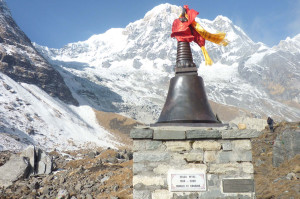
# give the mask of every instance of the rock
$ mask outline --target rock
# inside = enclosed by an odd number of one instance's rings
[[[30,165],[31,168],[30,173],[39,174],[50,174],[52,171],[52,158],[48,155],[44,151],[39,148],[37,148],[32,145],[28,147],[20,154],[21,157],[25,157],[29,159]]]
[[[61,177],[59,181],[60,184],[63,184],[65,182],[65,178],[63,177]]]
[[[131,152],[127,152],[125,155],[125,159],[128,160],[132,160],[133,158],[133,153]]]
[[[81,190],[82,185],[79,183],[75,186],[75,190],[78,192],[82,191]]]
[[[63,189],[59,189],[58,193],[56,198],[59,199],[69,199],[69,194],[67,190]]]
[[[296,165],[294,169],[293,170],[294,173],[300,173],[300,165]]]
[[[93,197],[89,194],[88,194],[84,197],[87,199],[93,199]]]
[[[91,159],[95,158],[96,154],[96,153],[92,151],[87,154],[89,158],[93,158]]]
[[[229,122],[229,127],[232,129],[238,129],[238,127],[235,123],[231,122]]]
[[[36,182],[32,182],[30,185],[30,189],[32,190],[35,189],[39,189],[40,185],[38,181],[34,181]]]
[[[108,157],[106,161],[109,163],[117,163],[118,161],[116,157],[109,157],[109,159]]]
[[[291,180],[296,180],[297,178],[295,173],[289,173],[288,175],[287,173],[286,179]]]
[[[42,150],[38,148],[36,148],[37,162],[35,170],[36,170],[36,174],[50,174],[52,171],[52,158],[48,155]]]
[[[113,185],[113,191],[116,191],[114,192],[118,191],[119,187],[119,185],[115,185],[114,187]]]
[[[117,153],[116,156],[117,159],[125,159],[124,155],[120,153]]]
[[[242,130],[246,129],[246,124],[240,123],[238,125],[238,129]]]
[[[108,176],[106,176],[99,181],[102,183],[103,183],[111,178]]]
[[[282,133],[277,136],[273,146],[273,167],[277,167],[286,160],[288,160],[292,159],[295,155],[300,154],[300,130],[287,129]]]
[[[26,157],[30,160],[29,161],[31,167],[30,171],[31,169],[30,173],[33,173],[34,171],[36,159],[35,151],[35,147],[33,145],[29,145],[31,146],[28,146],[25,150],[21,152],[20,156],[22,157]]]
[[[50,191],[51,191],[50,187],[46,186],[44,187],[43,187],[42,191],[43,195],[49,195]]]
[[[11,185],[11,184],[17,180],[22,178],[27,177],[30,171],[30,166],[26,158],[17,156],[13,155],[15,156],[11,156],[10,160],[0,167],[0,187],[2,186],[6,187]]]

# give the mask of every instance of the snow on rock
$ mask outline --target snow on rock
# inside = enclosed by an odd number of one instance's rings
[[[58,150],[66,150],[77,149],[81,147],[116,147],[119,143],[115,142],[113,136],[99,126],[95,118],[95,114],[92,108],[88,106],[81,106],[77,107],[72,105],[67,105],[59,100],[53,98],[36,86],[23,83],[19,84],[0,72],[0,138],[0,142],[1,150],[21,150],[31,144],[36,145],[44,149],[49,150],[57,149]]]

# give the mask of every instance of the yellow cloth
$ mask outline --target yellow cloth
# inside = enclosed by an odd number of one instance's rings
[[[225,40],[226,33],[221,32],[213,34],[206,31],[200,24],[195,21],[193,21],[191,25],[204,39],[209,41],[223,46],[227,46],[229,42],[226,38]],[[206,50],[204,46],[202,46],[201,49],[204,56],[206,66],[207,65],[212,65],[213,63],[213,62],[209,56],[207,51]],[[185,16],[188,20],[188,16],[186,13]]]
[[[192,24],[193,27],[204,39],[209,41],[223,46],[227,46],[228,45],[228,41],[229,40],[225,39],[226,33],[221,32],[219,33],[213,34],[206,31],[200,24],[195,21],[193,21]]]
[[[204,46],[202,46],[201,49],[204,56],[205,61],[205,65],[212,65],[213,63],[213,62],[209,56]]]

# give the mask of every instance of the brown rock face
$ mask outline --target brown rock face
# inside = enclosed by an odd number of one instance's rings
[[[65,83],[62,77],[35,49],[32,45],[30,40],[18,26],[13,19],[9,10],[5,2],[0,1],[0,72],[4,73],[17,82],[22,82],[36,85],[52,96],[58,98],[64,102],[69,104],[78,105],[77,100],[73,98],[71,92]]]

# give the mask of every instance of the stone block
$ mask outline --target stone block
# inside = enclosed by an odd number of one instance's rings
[[[154,132],[153,139],[156,140],[182,140],[186,139],[185,131],[183,130],[155,130]]]
[[[242,164],[241,162],[242,170],[243,172],[249,174],[254,174],[254,167],[252,163],[248,162],[243,162]]]
[[[140,183],[147,186],[155,185],[159,185],[163,186],[165,182],[164,178],[160,176],[150,176],[138,175],[134,175],[133,178],[133,186]]]
[[[223,151],[218,154],[218,159],[217,163],[228,163],[232,161],[234,154],[232,151]]]
[[[248,162],[252,161],[252,152],[250,151],[223,151],[218,154],[218,158],[217,163],[221,163],[238,162]]]
[[[204,152],[201,150],[194,150],[192,151],[184,154],[184,159],[188,162],[203,162],[203,160]]]
[[[167,148],[166,149],[166,150],[175,152],[190,151],[191,149],[191,142],[189,141],[166,141],[165,144]]]
[[[145,151],[143,152],[135,152],[133,155],[133,161],[134,163],[151,162],[169,162],[171,158],[171,156],[168,152],[152,151]]]
[[[151,129],[146,129],[148,128],[143,129],[143,128],[141,129],[135,128],[131,130],[130,133],[130,137],[134,139],[152,139],[153,137],[153,130]]]
[[[223,188],[223,192],[226,193],[243,193],[254,192],[254,180],[252,179],[223,179],[222,182]]]
[[[237,151],[241,151],[250,150],[252,149],[251,142],[249,139],[247,140],[234,140],[231,142],[233,146],[233,150]]]
[[[172,165],[168,164],[169,165],[160,164],[162,165],[158,165],[155,169],[154,167],[153,172],[156,174],[166,174],[170,168],[171,169],[177,168],[176,167],[176,165]]]
[[[203,164],[190,163],[185,165],[181,167],[179,168],[181,169],[196,169],[204,171],[207,171],[207,165]]]
[[[172,193],[171,193],[167,190],[155,190],[152,194],[152,199],[168,199],[172,198]]]
[[[216,186],[214,187],[219,187],[220,185],[220,180],[218,175],[212,174],[207,174],[207,183],[208,187],[212,187]]]
[[[205,151],[217,151],[221,149],[221,144],[219,142],[215,141],[195,141],[192,146],[193,149],[201,149]]]
[[[235,139],[250,138],[254,138],[258,137],[263,133],[261,132],[256,130],[250,129],[246,129],[244,130],[224,130],[220,131],[222,132],[222,139]]]
[[[239,199],[241,198],[226,196],[221,192],[220,187],[209,187],[209,190],[205,192],[199,192],[199,197],[197,198],[202,199]]]
[[[163,143],[162,141],[153,140],[149,140],[146,144],[146,150],[165,150],[166,148],[166,147]]]
[[[204,162],[207,163],[216,163],[217,157],[217,151],[205,151],[204,154]]]
[[[243,162],[252,162],[252,151],[236,151],[235,153],[235,155],[236,153],[235,158],[237,158],[232,161]]]
[[[240,171],[241,165],[238,163],[227,163],[223,164],[211,164],[209,169],[209,173],[212,174],[231,174],[238,173]]]
[[[199,129],[201,130],[190,130],[186,131],[186,138],[189,139],[218,139],[222,138],[222,135],[220,131],[216,130],[203,130]]]
[[[222,150],[225,151],[231,151],[232,149],[232,143],[230,141],[226,141],[222,143]]]
[[[199,193],[187,192],[175,192],[177,193],[173,193],[172,199],[198,199],[199,197]]]
[[[151,140],[141,140],[135,139],[137,140],[133,140],[133,151],[137,151],[154,150],[165,150],[166,148],[166,146],[161,142],[163,141]]]
[[[185,159],[185,154],[183,153],[173,153],[170,161],[170,164],[175,165],[183,165],[187,164],[186,160]]]
[[[144,163],[134,163],[133,166],[133,174],[137,174],[146,172],[150,170],[152,168],[150,168]]]
[[[133,140],[133,150],[134,152],[139,151],[145,151],[146,149],[146,141],[149,141],[147,140]]]
[[[135,190],[134,188],[133,193],[133,199],[151,199],[151,192],[148,190]]]

